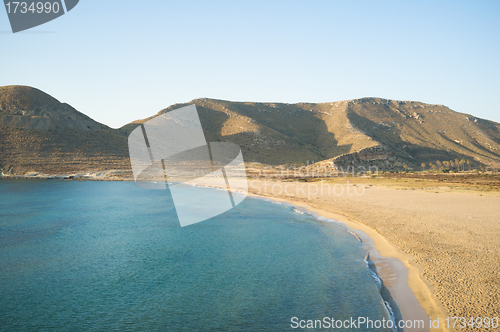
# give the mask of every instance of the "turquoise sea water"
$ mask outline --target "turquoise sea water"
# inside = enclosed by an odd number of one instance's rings
[[[140,189],[132,182],[88,182],[45,180],[0,180],[0,331],[232,331],[292,331],[290,318],[309,319],[367,317],[374,319],[389,318],[375,282],[366,266],[362,244],[341,226],[294,212],[290,207],[249,197],[237,207],[217,217],[183,228],[179,226],[168,191]]]

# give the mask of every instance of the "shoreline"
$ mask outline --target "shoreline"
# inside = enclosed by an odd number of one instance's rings
[[[60,173],[54,174],[48,174],[40,172],[29,172],[25,174],[6,174],[0,171],[0,179],[25,180],[62,180],[85,181],[135,181],[130,171],[117,169],[112,169],[110,170],[96,170],[84,172],[76,172],[61,174]]]
[[[248,178],[248,196],[282,202],[303,208],[320,216],[335,220],[354,230],[365,231],[375,247],[384,258],[393,258],[400,262],[408,275],[408,288],[418,300],[419,305],[433,320],[440,316],[441,327],[429,331],[450,331],[444,327],[443,320],[450,316],[465,317],[491,317],[498,316],[498,267],[498,259],[500,250],[497,246],[500,228],[497,217],[500,212],[499,195],[481,195],[482,192],[457,192],[436,188],[432,190],[403,190],[385,186],[356,184],[364,192],[360,195],[352,194],[335,194],[305,195],[296,190],[293,194],[288,194],[287,187],[292,190],[303,187],[309,193],[309,186],[315,187],[315,182],[280,181]],[[389,263],[382,261],[377,263],[386,285],[392,276],[384,273],[392,268]],[[123,177],[112,179],[68,179],[84,181],[134,181]],[[284,189],[285,195],[278,195],[264,187],[271,184],[279,191]],[[238,185],[230,189],[234,192],[245,191],[245,187]],[[1,179],[36,179],[32,177],[7,177]],[[397,304],[402,308],[404,300]],[[208,184],[203,187],[218,187]]]
[[[264,200],[276,204],[281,204],[290,207],[293,212],[309,216],[314,218],[316,222],[325,222],[337,225],[343,228],[360,242],[363,244],[363,249],[365,253],[364,261],[365,261],[367,269],[376,283],[379,289],[379,294],[391,319],[395,323],[402,319],[401,312],[398,305],[391,294],[391,289],[388,289],[384,281],[387,276],[380,273],[377,269],[380,262],[380,256],[373,244],[373,240],[364,232],[350,228],[347,224],[334,219],[323,217],[319,213],[313,212],[304,207],[300,207],[285,200],[279,201],[266,197],[255,195],[249,195],[253,198]],[[421,317],[424,321],[428,321],[428,317]],[[401,329],[394,328],[393,331],[401,331]],[[422,329],[422,331],[429,331],[429,329]],[[372,256],[376,257],[374,260]]]
[[[445,327],[429,328],[429,317],[448,317],[444,313],[444,309],[435,300],[428,286],[420,276],[421,267],[411,264],[413,257],[403,253],[398,250],[376,231],[367,226],[351,220],[340,214],[322,209],[318,209],[306,204],[289,199],[254,194],[249,192],[248,196],[273,202],[283,203],[315,218],[319,222],[331,222],[344,227],[362,242],[364,243],[367,256],[365,258],[369,264],[368,268],[375,272],[382,282],[382,287],[380,294],[383,301],[387,301],[393,310],[396,321],[403,320],[425,320],[425,329],[407,328],[403,331],[449,331]]]
[[[249,191],[247,195],[254,198],[285,205],[291,208],[292,212],[304,214],[311,216],[318,222],[332,223],[343,227],[363,244],[367,269],[381,280],[380,296],[390,316],[397,322],[401,320],[424,320],[425,329],[405,328],[404,331],[447,331],[446,329],[429,329],[429,317],[445,317],[439,307],[432,298],[432,293],[419,275],[421,267],[411,265],[412,257],[399,251],[380,234],[366,225],[353,221],[342,215],[331,211],[315,208],[306,203],[297,201],[293,196],[285,198],[255,194]],[[125,179],[118,180],[87,178],[68,178],[63,176],[49,178],[33,177],[0,177],[0,179],[21,180],[55,180],[92,181],[129,182]],[[200,187],[220,189],[212,186],[202,186]],[[397,332],[404,330],[398,327]],[[241,193],[237,188],[234,192]]]

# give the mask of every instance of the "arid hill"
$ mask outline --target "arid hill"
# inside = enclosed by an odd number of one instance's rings
[[[462,159],[469,159],[474,166],[483,165],[493,168],[500,168],[500,124],[453,111],[442,105],[431,105],[418,102],[368,98],[320,104],[306,103],[293,104],[275,103],[234,102],[202,98],[183,104],[175,104],[159,112],[159,114],[190,104],[196,104],[207,141],[230,141],[238,144],[242,149],[245,161],[273,165],[302,165],[315,163],[340,166],[355,165],[375,166],[383,170],[398,170],[405,166],[410,169],[421,170],[421,163]],[[135,127],[149,119],[137,120],[118,129],[112,129],[91,119],[68,105],[35,88],[24,86],[0,86],[0,168],[4,174],[25,174],[29,172],[40,172],[48,174],[69,174],[75,172],[101,171],[111,169],[130,170],[126,137]]]
[[[0,169],[5,174],[25,174],[31,172],[38,172],[48,174],[69,174],[80,171],[87,172],[129,168],[128,151],[126,138],[117,131],[95,121],[66,104],[35,88],[24,86],[5,86],[0,88]]]
[[[197,99],[187,104],[176,104],[162,110],[159,114],[190,104],[196,104],[208,141],[233,141],[241,146],[246,161],[253,161],[272,165],[293,164],[334,163],[338,165],[374,165],[382,169],[402,169],[404,165],[416,170],[421,168],[421,163],[460,159],[470,159],[475,166],[484,164],[494,168],[500,167],[500,124],[453,111],[442,105],[433,105],[409,101],[399,101],[376,98],[364,98],[353,100],[321,104],[305,103],[294,104],[274,103],[234,102],[210,99]],[[139,124],[149,119],[136,121],[121,128],[126,135]]]

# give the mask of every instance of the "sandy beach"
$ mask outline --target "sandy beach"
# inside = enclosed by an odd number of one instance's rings
[[[282,180],[271,178],[248,178],[248,195],[289,203],[323,217],[345,223],[367,246],[369,257],[386,288],[382,295],[394,307],[396,319],[425,320],[427,329],[405,329],[405,331],[428,331],[429,319],[440,318],[440,328],[431,328],[430,331],[486,331],[491,329],[467,327],[451,329],[445,327],[444,320],[450,316],[450,325],[455,321],[451,317],[464,317],[468,323],[471,318],[484,317],[500,317],[500,223],[500,195],[498,191],[485,192],[467,185],[457,184],[453,187],[441,184],[431,187],[419,180],[395,182],[387,179],[315,179],[310,182],[299,182],[295,180]],[[216,183],[206,182],[202,186],[217,187]],[[243,187],[232,187],[231,190],[243,190]],[[231,185],[239,182],[234,180]]]
[[[397,258],[408,270],[408,285],[427,315],[433,318],[440,317],[441,328],[430,331],[445,330],[443,320],[449,317],[464,317],[469,321],[471,317],[500,317],[500,250],[498,244],[500,237],[500,225],[498,221],[500,210],[500,196],[496,194],[480,194],[476,192],[450,192],[445,189],[427,190],[402,190],[390,187],[338,184],[331,182],[305,182],[251,179],[249,183],[249,194],[285,201],[305,208],[322,216],[346,223],[350,228],[364,232],[371,238],[381,257],[371,257],[386,286],[396,290],[393,295],[399,294],[399,299],[394,298],[400,310],[413,318],[422,316],[412,312],[412,302],[404,300],[404,286],[394,284],[390,275],[384,275],[384,271],[394,271],[398,269],[390,258]],[[462,331],[482,329],[465,327],[457,329]]]

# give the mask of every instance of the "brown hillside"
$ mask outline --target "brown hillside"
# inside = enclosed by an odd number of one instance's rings
[[[442,105],[433,105],[409,101],[398,101],[376,98],[367,98],[329,103],[301,103],[295,104],[273,103],[237,102],[202,98],[194,100],[186,104],[175,104],[159,112],[159,114],[190,104],[196,104],[207,141],[230,141],[240,145],[246,162],[258,162],[269,165],[302,165],[316,163],[341,166],[376,166],[380,169],[399,170],[405,165],[409,168],[421,169],[420,164],[440,160],[471,159],[473,166],[486,165],[495,168],[500,168],[500,124],[453,111]],[[28,172],[65,173],[115,169],[130,170],[130,163],[128,157],[127,136],[137,126],[148,119],[135,121],[117,130],[108,127],[93,120],[66,104],[37,89],[25,86],[0,86],[0,168],[6,174],[24,174]]]
[[[275,165],[286,164],[310,164],[320,161],[334,163],[338,165],[375,165],[382,169],[402,169],[405,164],[414,169],[420,169],[420,164],[442,160],[469,159],[476,165],[484,164],[496,168],[500,167],[500,124],[453,111],[442,105],[433,105],[409,101],[398,101],[375,98],[364,98],[353,100],[322,104],[303,103],[296,104],[270,103],[234,102],[210,99],[195,99],[190,104],[196,104],[208,141],[233,141],[241,146],[246,160]],[[121,128],[125,135],[148,118],[136,121]],[[188,104],[177,104],[157,113],[160,114]]]
[[[34,172],[64,174],[80,171],[91,171],[111,169],[122,169],[129,166],[126,138],[117,131],[95,121],[66,104],[37,89],[24,86],[6,86],[0,88],[0,169],[6,174],[24,174],[28,172]]]
[[[456,112],[442,105],[433,105],[416,102],[395,101],[376,98],[365,98],[348,102],[349,118],[355,126],[381,144],[389,148],[398,156],[416,164],[439,160],[447,160],[467,158],[475,160],[480,163],[490,165],[494,167],[500,167],[500,124],[490,121],[479,119],[470,115]]]

